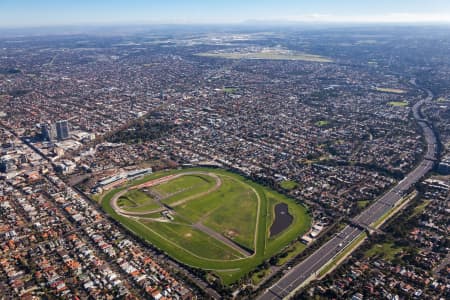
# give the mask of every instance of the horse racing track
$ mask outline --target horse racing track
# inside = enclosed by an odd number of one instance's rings
[[[233,283],[265,260],[275,255],[309,229],[310,219],[305,208],[294,201],[268,188],[251,181],[239,175],[224,170],[204,168],[187,169],[159,172],[138,180],[125,184],[121,187],[103,194],[101,199],[103,209],[126,228],[165,252],[174,259],[187,265],[210,271],[222,279],[224,284]],[[276,213],[276,207],[284,207],[284,214]],[[273,224],[284,224],[283,226],[275,225],[278,229],[274,235]],[[286,217],[290,220],[279,219]]]

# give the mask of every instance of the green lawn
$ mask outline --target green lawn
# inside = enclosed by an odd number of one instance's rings
[[[279,266],[281,266],[302,252],[307,246],[304,244],[298,241],[289,246],[284,252],[287,254],[285,257],[280,258],[277,264]]]
[[[146,225],[149,229],[163,236],[178,246],[181,240],[183,242],[182,247],[191,252],[206,259],[218,259],[229,260],[243,258],[243,255],[219,241],[207,235],[206,234],[187,225],[147,221],[148,222],[141,222]]]
[[[223,92],[228,93],[232,93],[236,92],[236,89],[234,88],[225,87],[227,88],[223,88]]]
[[[401,89],[389,88],[378,87],[374,89],[377,90],[375,91],[387,93],[400,94],[405,94],[406,92],[406,91]]]
[[[369,201],[367,200],[359,200],[361,201],[357,201],[357,204],[358,208],[363,209],[369,204]]]
[[[129,212],[144,212],[157,210],[162,207],[157,203],[153,202],[141,206],[135,207],[123,207],[121,208]]]
[[[215,182],[214,179],[208,176],[194,175],[186,175],[181,177],[180,177],[170,181],[171,182],[161,184],[153,187],[151,189],[156,191],[163,196],[168,196],[186,190],[192,190],[193,188],[209,186],[213,186]]]
[[[153,200],[150,196],[143,192],[138,190],[131,190],[124,195],[125,196],[137,204],[135,205],[140,205],[147,204],[148,202]]]
[[[169,205],[173,204],[187,197],[193,196],[207,191],[215,186],[215,179],[208,176],[197,176],[187,175],[173,180],[174,184],[172,188],[172,181],[150,188],[159,193],[163,196],[162,202]]]
[[[124,210],[132,212],[143,212],[152,210],[160,208],[160,205],[156,202],[150,196],[143,192],[139,190],[131,190],[118,199],[118,205]]]
[[[208,215],[204,220],[204,224],[218,232],[232,239],[249,249],[254,249],[255,231],[258,204],[257,195],[248,186],[243,184],[235,179],[228,177],[223,177],[224,186],[226,186],[226,189],[221,189],[221,193],[215,193],[211,195],[210,201],[216,201],[220,203],[215,209],[205,213]],[[208,197],[203,198],[208,200]]]
[[[413,213],[408,217],[411,218],[412,218],[422,213],[425,209],[431,202],[430,200],[425,200],[424,202],[414,208]]]
[[[119,198],[117,202],[118,206],[125,209],[129,207],[136,207],[136,203],[131,200],[130,201],[127,197],[123,197],[123,196]]]
[[[410,104],[406,101],[391,101],[393,102],[389,102],[388,105],[395,107],[405,107],[409,105]]]
[[[397,247],[395,247],[393,243],[384,243],[382,244],[377,244],[375,245],[370,249],[365,252],[365,257],[370,257],[379,256],[386,260],[391,261],[395,258],[395,256],[403,251],[403,248]]]
[[[291,190],[295,189],[298,185],[295,181],[289,180],[284,180],[286,181],[282,181],[280,184],[281,187],[286,190]]]
[[[319,127],[324,127],[330,124],[330,122],[326,120],[322,120],[315,123],[315,125]]]
[[[269,271],[267,269],[263,269],[263,270],[254,273],[251,278],[254,285],[258,285],[264,278],[268,273]]]
[[[146,218],[157,219],[162,217],[162,216],[161,212],[153,212],[155,213],[150,213],[142,215],[141,216],[142,218]]]
[[[212,271],[221,278],[224,284],[231,284],[249,272],[265,260],[278,253],[290,243],[308,230],[310,226],[311,219],[305,207],[298,205],[295,201],[267,188],[246,179],[239,175],[218,169],[200,168],[177,170],[153,174],[143,180],[135,181],[122,188],[111,191],[104,195],[102,203],[103,209],[127,228],[167,253],[175,259],[187,265]],[[164,223],[144,220],[138,221],[125,217],[117,215],[109,203],[114,194],[125,188],[167,175],[192,171],[203,172],[211,172],[220,177],[223,183],[219,189],[207,195],[192,200],[182,205],[175,207],[175,223]],[[273,210],[275,205],[281,202],[287,203],[290,214],[294,216],[292,225],[276,236],[269,239],[269,230],[273,220]],[[238,243],[242,245],[255,250],[255,255],[248,257],[242,258],[243,254],[220,241],[192,227],[192,223],[199,222],[220,234],[227,235]],[[257,194],[261,199],[258,207]],[[298,254],[302,249],[295,248]],[[151,216],[162,217],[156,214]],[[258,226],[256,227],[258,217]]]

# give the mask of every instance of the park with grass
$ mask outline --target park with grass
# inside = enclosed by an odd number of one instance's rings
[[[320,120],[316,122],[315,125],[319,127],[325,127],[329,125],[330,123],[330,121],[326,120]]]
[[[285,180],[281,182],[280,185],[282,188],[289,191],[289,190],[293,190],[293,189],[297,188],[298,184],[294,181],[290,180]]]
[[[166,253],[174,259],[186,265],[207,271],[217,276],[225,285],[232,284],[293,243],[310,228],[311,219],[305,207],[298,204],[293,200],[268,188],[237,174],[220,169],[208,168],[190,168],[188,169],[161,171],[125,184],[118,188],[104,193],[98,198],[104,210],[126,228]]]
[[[374,245],[364,253],[366,257],[380,257],[385,260],[390,261],[391,261],[399,254],[403,253],[404,249],[401,247],[396,246],[393,242],[385,242],[387,243],[377,244]]]
[[[404,94],[408,92],[405,90],[394,88],[380,87],[376,87],[375,90],[376,91],[384,93],[400,94]]]
[[[410,104],[406,101],[392,101],[387,104],[394,107],[405,107],[409,105]]]

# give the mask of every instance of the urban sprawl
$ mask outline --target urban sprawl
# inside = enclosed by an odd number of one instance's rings
[[[300,289],[288,288],[291,296],[302,298],[340,299],[448,299],[450,295],[449,231],[450,165],[450,40],[443,29],[435,33],[385,28],[386,32],[354,29],[329,35],[327,31],[247,32],[181,34],[176,32],[145,32],[127,35],[79,35],[36,37],[5,37],[0,40],[0,293],[7,299],[67,298],[72,299],[133,299],[252,298],[277,299],[288,294],[276,292],[277,281],[293,267],[346,225],[354,225],[358,215],[400,182],[425,159],[431,162],[434,169],[401,195],[405,201],[394,214],[373,228],[362,228],[368,235],[354,252],[342,257],[342,266],[324,267],[312,283]],[[282,264],[273,259],[231,286],[223,286],[205,272],[183,265],[130,232],[107,215],[95,200],[95,196],[157,170],[202,166],[228,169],[272,188],[307,206],[313,219],[310,231],[297,239],[307,248]],[[419,120],[427,124],[437,138],[434,157],[427,157],[427,142]],[[420,104],[419,118],[415,118],[413,106],[428,97],[428,101]],[[273,294],[264,298],[271,286]]]

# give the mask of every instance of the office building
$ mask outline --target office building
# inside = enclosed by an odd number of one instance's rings
[[[56,127],[57,139],[60,140],[64,140],[69,138],[70,136],[69,124],[67,120],[61,120],[56,123]]]
[[[55,127],[50,124],[42,124],[41,127],[41,134],[42,140],[47,141],[51,141],[55,140],[56,136],[56,132]]]

